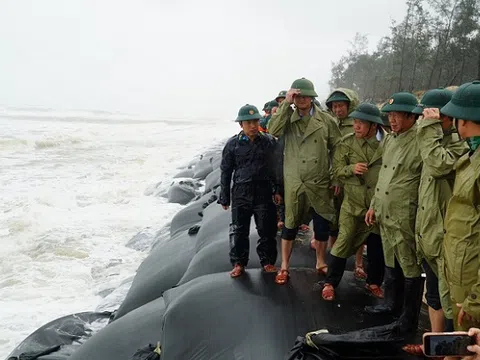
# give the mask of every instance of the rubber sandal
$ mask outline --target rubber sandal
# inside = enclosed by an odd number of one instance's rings
[[[318,274],[326,276],[328,272],[328,265],[325,265],[321,267],[316,269]]]
[[[288,280],[289,276],[289,274],[288,270],[281,269],[277,274],[275,278],[275,283],[281,285],[285,284]]]
[[[303,224],[299,227],[299,231],[306,232],[308,232],[310,229],[310,227],[308,226],[309,225]]]
[[[332,285],[328,284],[326,284],[323,289],[322,292],[322,298],[326,301],[333,301],[335,298],[335,291]]]
[[[245,271],[245,270],[244,266],[238,264],[237,263],[231,272],[230,271],[230,275],[233,279],[234,278],[241,276]]]
[[[356,266],[354,273],[354,277],[359,280],[363,280],[367,279],[367,273],[364,271],[363,266]]]
[[[264,266],[263,265],[263,270],[268,273],[273,273],[277,272],[277,268],[274,265],[268,264]]]
[[[365,288],[372,293],[372,295],[376,297],[376,298],[383,299],[384,297],[384,293],[380,286],[367,284],[366,283]]]
[[[401,349],[408,353],[417,356],[424,356],[423,348],[422,344],[408,344],[404,346]]]

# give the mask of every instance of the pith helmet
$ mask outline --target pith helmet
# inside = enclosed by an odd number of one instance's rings
[[[282,91],[281,90],[275,99],[278,103],[278,99],[282,98],[286,98],[287,91],[283,90]]]
[[[449,103],[446,104],[440,111],[441,113],[451,117],[464,120],[468,120],[480,123],[480,80],[476,80],[472,82],[464,84],[457,89]]]
[[[235,121],[237,122],[253,120],[260,120],[262,117],[259,112],[257,108],[253,105],[247,104],[246,105],[241,107],[238,113],[238,115]]]
[[[380,125],[384,125],[384,124],[380,116],[380,110],[375,105],[368,103],[361,103],[353,112],[349,114],[349,117],[360,120],[372,122]]]
[[[273,100],[269,102],[267,106],[267,110],[271,110],[275,107],[278,107],[279,105],[277,101],[275,100]]]
[[[420,102],[417,106],[412,112],[416,114],[422,114],[425,108],[435,108],[440,109],[446,105],[451,99],[453,95],[453,91],[446,89],[440,88],[438,89],[433,89],[426,92],[423,96]]]
[[[400,92],[392,95],[387,102],[381,109],[382,112],[403,112],[412,113],[416,107],[418,102],[416,97],[412,94],[407,92]]]
[[[316,97],[318,96],[316,92],[315,91],[313,83],[309,80],[305,78],[301,78],[294,81],[291,86],[292,89],[297,89],[301,90],[299,95],[304,96],[312,97]]]
[[[336,91],[331,94],[331,95],[325,102],[328,107],[330,107],[330,105],[332,102],[345,101],[349,103],[350,103],[350,99],[346,96],[346,94],[340,91]]]

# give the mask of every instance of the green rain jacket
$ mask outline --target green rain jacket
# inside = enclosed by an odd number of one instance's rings
[[[380,147],[382,154],[382,165],[371,206],[374,210],[382,239],[386,267],[395,267],[395,257],[399,263],[406,278],[420,277],[422,271],[417,261],[415,238],[415,222],[418,203],[418,191],[422,167],[422,160],[416,140],[417,124],[402,134],[391,133],[386,135]]]
[[[467,321],[465,317],[460,327],[454,320],[455,330],[467,330],[471,327],[478,327],[480,323],[480,191],[480,152],[478,149],[472,156],[469,152],[460,158],[456,165],[456,177],[452,196],[448,204],[445,219],[444,255],[447,279],[450,290],[454,319],[456,321],[459,311],[456,304],[461,304],[464,311],[473,317],[473,321]]]
[[[335,222],[335,210],[333,204],[333,194],[329,188],[331,184],[330,165],[333,155],[334,148],[341,136],[337,125],[331,116],[314,105],[312,115],[301,118],[297,110],[293,110],[289,103],[284,100],[268,124],[268,130],[270,134],[276,137],[284,136],[285,145],[284,156],[285,216],[285,227],[292,228],[301,225],[305,212],[298,198],[305,196],[308,200],[309,205],[320,215],[330,222]]]
[[[374,194],[382,162],[380,150],[378,152],[379,142],[374,135],[371,139],[357,139],[354,134],[348,134],[342,138],[335,151],[333,166],[333,172],[335,177],[343,183],[344,187],[344,198],[341,207],[339,221],[340,225],[339,234],[332,250],[332,254],[337,257],[346,258],[354,254],[359,247],[363,244],[370,233],[373,232],[378,234],[379,230],[376,226],[368,227],[365,223],[365,216],[370,206],[371,201]],[[353,173],[354,167],[358,163],[368,163],[368,170],[364,175],[360,176]]]

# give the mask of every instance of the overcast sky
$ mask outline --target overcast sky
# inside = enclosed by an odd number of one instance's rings
[[[305,77],[314,81],[321,102],[328,95],[331,64],[345,53],[356,32],[368,34],[371,48],[387,33],[392,19],[401,19],[406,11],[404,0],[294,0],[73,0],[0,0],[0,105],[46,107],[60,109],[88,109],[170,117],[192,116],[222,118],[235,117],[239,107],[251,102],[260,108],[282,89],[287,89],[296,78]]]

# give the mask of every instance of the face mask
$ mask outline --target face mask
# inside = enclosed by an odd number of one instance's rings
[[[480,145],[480,136],[475,136],[471,137],[466,139],[466,140],[471,151],[474,152],[477,150]]]

